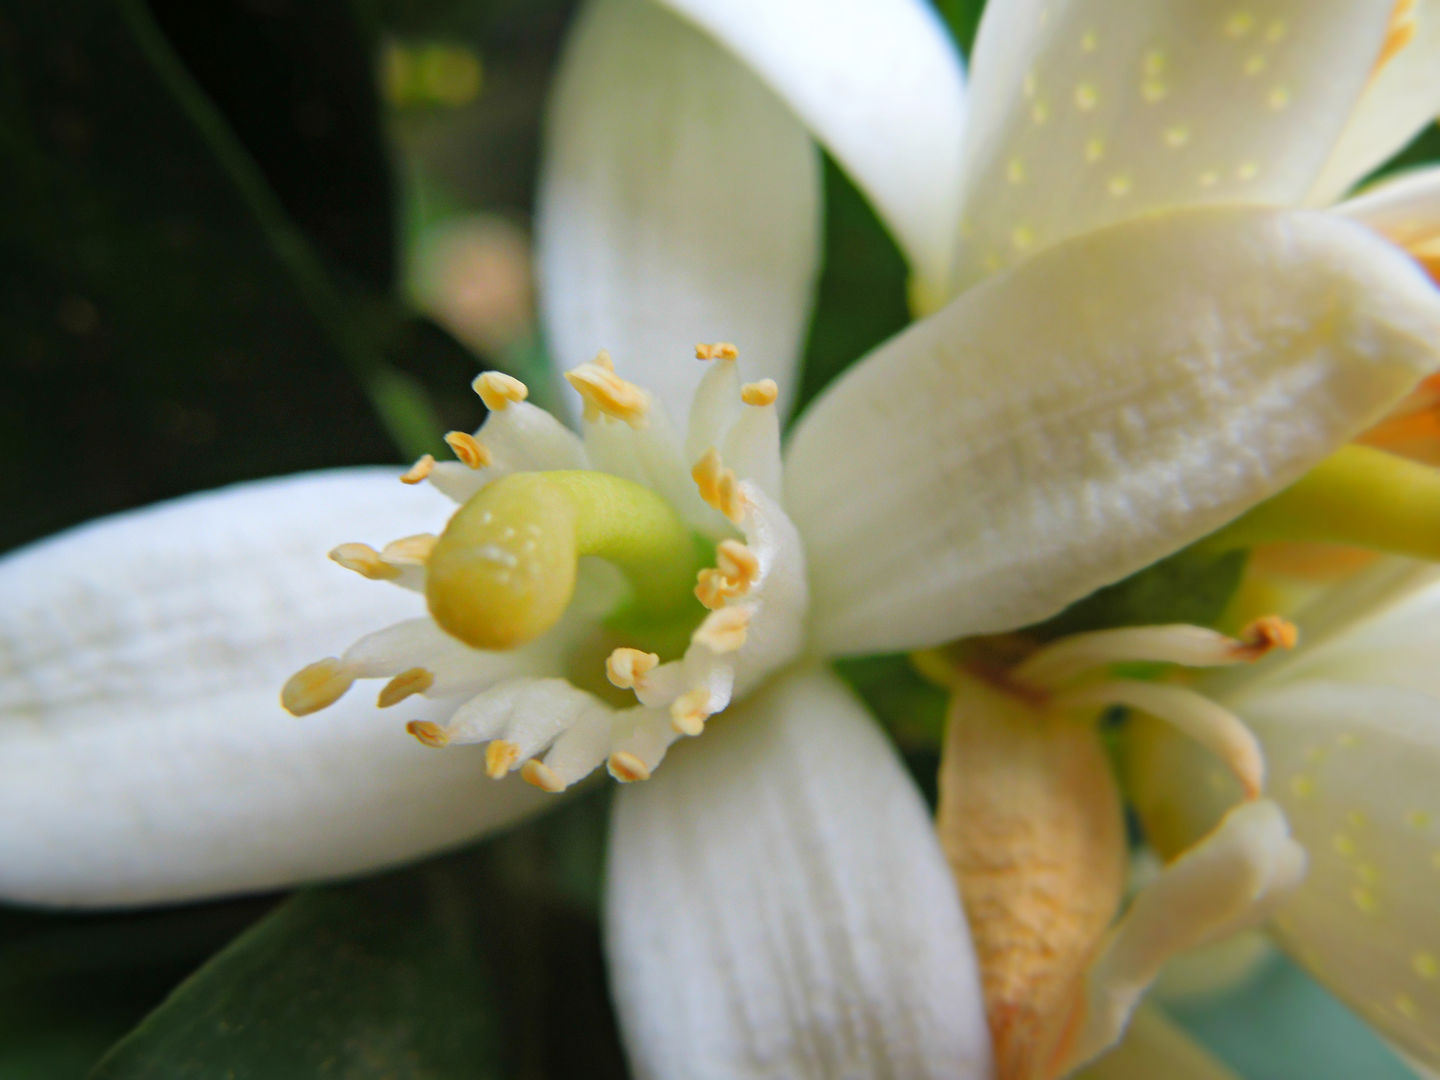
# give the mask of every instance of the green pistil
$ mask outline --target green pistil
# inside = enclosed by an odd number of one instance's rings
[[[693,589],[704,560],[691,531],[662,497],[637,483],[596,471],[556,471],[512,474],[486,486],[462,506],[451,519],[428,560],[426,596],[431,613],[444,630],[474,647],[493,650],[513,649],[538,637],[560,620],[573,595],[578,558],[591,555],[609,561],[623,573],[631,586],[634,617],[664,624],[682,618],[695,601]]]
[[[1295,484],[1255,507],[1200,544],[1208,550],[1230,550],[1273,541],[1305,541],[1340,544],[1440,562],[1440,471],[1374,448],[1354,445],[1345,447],[1319,464]]]

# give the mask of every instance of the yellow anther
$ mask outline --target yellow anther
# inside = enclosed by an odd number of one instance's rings
[[[751,549],[743,543],[734,539],[724,539],[717,546],[717,567],[724,576],[744,591],[758,579],[760,570],[759,559]]]
[[[427,478],[433,470],[435,465],[435,460],[433,456],[427,453],[415,462],[400,478],[403,483],[410,484],[418,484]]]
[[[439,725],[428,721],[412,721],[406,724],[406,731],[423,744],[433,748],[443,748],[447,746],[450,740],[447,731]]]
[[[1412,41],[1416,33],[1415,4],[1414,0],[1398,0],[1391,12],[1385,40],[1371,74],[1372,79]]]
[[[480,397],[486,408],[492,411],[503,411],[512,402],[523,402],[528,396],[528,387],[518,379],[497,371],[490,371],[480,375],[472,383],[472,388]]]
[[[386,564],[411,565],[422,566],[428,560],[438,540],[435,534],[417,534],[396,540],[386,545],[378,557]]]
[[[714,568],[706,568],[698,571],[695,595],[702,605],[711,610],[722,608],[728,599],[738,594],[737,586],[721,570]]]
[[[718,501],[717,508],[733,523],[737,524],[743,520],[745,511],[744,497],[739,489],[737,477],[733,470],[726,468],[720,473],[718,485]]]
[[[580,366],[565,374],[565,378],[584,400],[584,418],[593,421],[602,415],[623,421],[638,429],[645,425],[651,401],[649,393],[615,374],[607,353],[601,352],[594,361]]]
[[[392,706],[415,694],[423,693],[434,684],[434,674],[423,667],[414,667],[398,674],[389,681],[379,693],[377,701],[378,707],[383,708]]]
[[[744,499],[738,487],[738,482],[733,470],[726,468],[717,450],[712,446],[692,468],[691,475],[703,500],[709,505],[720,511],[733,522],[737,523],[743,519],[745,510]]]
[[[472,435],[462,431],[451,431],[444,436],[444,440],[461,462],[472,469],[481,469],[489,466],[493,459],[489,449]]]
[[[486,774],[493,779],[501,779],[508,773],[519,759],[520,747],[514,743],[501,739],[494,739],[486,746]]]
[[[614,650],[606,660],[606,675],[611,684],[621,689],[633,689],[643,685],[644,676],[659,664],[659,658],[657,654],[626,647],[622,647]]]
[[[697,688],[679,696],[671,703],[670,710],[672,727],[681,734],[693,737],[703,732],[705,722],[710,715],[708,710],[709,692],[703,688]]]
[[[556,793],[563,791],[567,786],[555,771],[537,759],[530,759],[522,767],[520,771],[521,778],[526,782],[547,792]]]
[[[745,405],[761,407],[774,404],[778,396],[778,385],[774,380],[769,378],[758,381],[744,384],[741,388],[741,398]]]
[[[340,698],[352,685],[355,677],[338,658],[329,657],[308,665],[290,677],[281,690],[281,705],[294,716],[302,716],[324,709]]]
[[[723,607],[710,613],[692,635],[692,641],[705,646],[716,653],[728,653],[738,651],[746,642],[752,610],[748,607]]]
[[[649,767],[639,758],[633,754],[621,750],[611,754],[607,763],[608,771],[613,778],[621,782],[636,782],[646,780],[652,775]]]
[[[724,360],[735,360],[738,356],[738,350],[734,344],[726,342],[719,342],[708,344],[696,344],[695,349],[696,359],[707,360],[717,359]]]
[[[329,558],[344,567],[372,580],[392,580],[400,575],[401,571],[398,567],[390,565],[370,546],[362,543],[346,543],[338,546],[329,553]]]
[[[1298,630],[1294,624],[1277,615],[1267,615],[1252,621],[1241,633],[1234,649],[1235,656],[1250,660],[1256,660],[1277,648],[1292,649],[1298,641]]]
[[[613,360],[609,351],[605,349],[601,349],[596,355],[592,362],[596,365],[608,371],[614,371],[614,365]]]

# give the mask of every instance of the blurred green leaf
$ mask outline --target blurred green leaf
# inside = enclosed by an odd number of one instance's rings
[[[1043,639],[1108,627],[1173,623],[1188,623],[1203,626],[1215,626],[1241,582],[1248,553],[1240,550],[1217,555],[1188,548],[1107,587],[1074,604],[1046,622],[1026,630]]]
[[[285,903],[208,962],[106,1056],[91,1075],[96,1080],[221,1077],[275,1080],[323,1077],[428,1078],[498,1076],[499,1033],[468,882],[452,866],[443,862],[366,883],[303,892]]]
[[[796,414],[846,368],[910,321],[906,289],[907,270],[903,257],[863,196],[828,155],[825,160],[825,256],[796,406]]]
[[[406,320],[387,294],[349,286],[387,277],[389,217],[381,214],[346,256],[339,222],[310,211],[325,204],[377,214],[373,169],[346,171],[345,158],[319,148],[306,158],[308,204],[289,183],[281,199],[220,108],[208,98],[143,3],[60,0],[50,4],[10,6],[0,16],[0,198],[13,209],[0,222],[0,253],[10,277],[0,295],[0,352],[7,366],[7,393],[0,402],[0,458],[8,462],[0,488],[7,510],[0,525],[0,548],[87,517],[207,486],[302,468],[396,459],[356,379],[383,370],[382,354]],[[269,119],[292,129],[316,76],[297,77],[296,68],[365,72],[372,62],[359,32],[304,35],[290,53],[230,71],[301,94]],[[374,91],[352,78],[344,92],[330,88],[327,109]],[[346,120],[347,141],[375,117],[373,103]],[[341,20],[348,6],[328,0],[325,19]],[[292,131],[283,139],[287,161],[305,132]],[[233,105],[246,91],[232,80],[223,89]],[[317,255],[316,236],[329,247],[330,259]],[[315,51],[349,54],[324,60]],[[351,194],[352,179],[369,193]]]
[[[985,4],[985,0],[934,0],[935,6],[944,20],[962,51],[967,58],[971,55],[976,34]]]

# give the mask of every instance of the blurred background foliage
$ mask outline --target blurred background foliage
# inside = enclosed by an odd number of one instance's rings
[[[545,88],[573,4],[564,0],[54,0],[0,9],[1,252],[7,281],[0,293],[0,500],[0,552],[97,516],[216,485],[314,468],[399,461],[434,447],[440,431],[478,426],[483,410],[467,386],[476,371],[496,366],[527,379],[542,402],[553,385],[533,316],[527,236]],[[624,1076],[604,986],[597,919],[607,789],[599,788],[538,822],[471,850],[373,879],[281,896],[100,916],[0,910],[0,1078],[345,1077]],[[1274,961],[1241,996],[1184,1006],[1178,1016],[1248,1077],[1409,1075],[1361,1025],[1296,969]],[[801,400],[906,321],[903,262],[843,173],[826,162],[826,255]],[[898,658],[873,658],[846,670],[930,778],[941,702]],[[979,19],[981,0],[937,0],[938,10],[967,50]],[[1440,160],[1440,133],[1428,131],[1404,162]]]

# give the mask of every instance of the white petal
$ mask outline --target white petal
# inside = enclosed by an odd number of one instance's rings
[[[755,70],[787,102],[866,193],[906,253],[913,267],[930,281],[942,280],[948,265],[957,197],[964,101],[964,77],[961,59],[931,5],[913,0],[659,0],[707,30]]]
[[[786,388],[793,384],[819,260],[820,175],[817,151],[799,122],[763,83],[702,32],[646,0],[596,0],[577,19],[554,91],[539,196],[538,243],[543,313],[552,351],[562,368],[570,368],[608,347],[629,377],[658,393],[674,417],[684,417],[705,367],[693,357],[696,342],[731,341]]]
[[[1245,697],[1238,705],[1263,741],[1272,770],[1275,797],[1282,802],[1297,837],[1310,854],[1310,873],[1296,896],[1278,914],[1274,924],[1281,942],[1317,976],[1395,1044],[1433,1068],[1440,1067],[1440,911],[1435,902],[1440,863],[1440,697],[1408,689],[1321,681],[1312,678]],[[1434,648],[1426,662],[1434,682]]]
[[[8,824],[0,841],[0,895],[16,901],[83,905],[135,903],[251,891],[371,869],[469,839],[521,815],[541,802],[528,786],[485,782],[482,756],[427,750],[404,733],[404,722],[416,716],[439,720],[435,703],[382,712],[358,691],[325,713],[298,719],[281,711],[277,692],[289,673],[320,655],[340,653],[360,627],[381,626],[423,611],[419,598],[352,575],[324,560],[337,538],[365,537],[376,541],[439,528],[452,506],[438,493],[397,483],[393,469],[318,473],[244,485],[106,519],[13,554],[0,563],[0,666],[0,813]]]
[[[1289,837],[1284,817],[1273,801],[1263,800],[1240,805],[1226,815],[1216,830],[1175,860],[1138,893],[1086,975],[1086,1006],[1074,1041],[1063,1060],[1072,1067],[1088,1060],[1117,1041],[1138,1001],[1167,959],[1189,949],[1215,941],[1261,922],[1291,892],[1305,872],[1305,852]]]
[[[1430,166],[1393,179],[1358,197],[1336,206],[1335,210],[1365,224],[1412,251],[1423,244],[1433,244],[1440,240],[1440,166]],[[1440,72],[1440,56],[1436,56],[1436,70]]]
[[[1154,210],[1203,202],[1298,204],[1309,191],[1365,84],[1380,48],[1393,0],[1272,0],[1235,7],[1200,1],[1135,5],[1102,0],[1022,1],[988,6],[975,48],[956,279],[959,288],[1067,237]]]
[[[831,674],[812,672],[791,675],[722,716],[704,736],[677,748],[651,781],[626,787],[617,798],[609,855],[606,928],[615,998],[635,1074],[640,1077],[942,1077],[960,1079],[989,1076],[989,1050],[973,953],[956,892],[924,805],[901,765],[862,708]]]
[[[1370,79],[1313,191],[1311,201],[1318,205],[1328,204],[1402,148],[1440,114],[1440,0],[1419,0],[1413,5],[1414,37]]]
[[[847,372],[801,420],[789,445],[785,504],[806,542],[816,626],[822,644],[845,652],[907,648],[1027,624],[1197,539],[1287,484],[1377,418],[1440,360],[1440,295],[1414,264],[1391,245],[1332,215],[1244,208],[1200,208],[1129,222],[1068,242],[977,288],[886,344]]]
[[[1239,1080],[1236,1076],[1155,1006],[1141,1006],[1136,1012],[1120,1045],[1077,1074],[1075,1080],[1156,1080],[1159,1076],[1171,1080]]]

